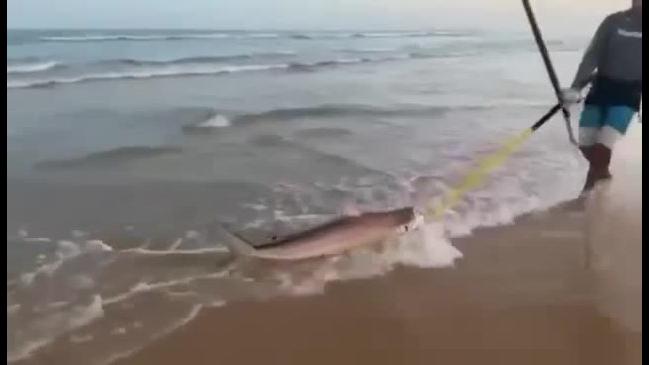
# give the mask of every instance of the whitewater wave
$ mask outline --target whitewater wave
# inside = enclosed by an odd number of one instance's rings
[[[291,71],[315,71],[320,68],[331,67],[339,65],[345,65],[356,64],[380,61],[387,61],[391,58],[377,59],[374,60],[369,58],[339,58],[341,59],[321,61],[310,63],[290,63],[287,68]]]
[[[81,243],[65,240],[60,240],[56,243],[55,260],[44,264],[38,267],[33,271],[24,273],[20,275],[20,285],[24,287],[28,287],[32,285],[36,279],[42,276],[46,276],[50,277],[67,261],[86,253],[99,252],[109,252],[113,251],[112,247],[99,240],[88,240]]]
[[[207,57],[195,58],[189,58],[162,62],[154,61],[142,61],[128,60],[106,61],[104,62],[129,66],[119,70],[96,71],[73,76],[52,76],[40,79],[31,78],[27,79],[17,78],[7,80],[7,88],[23,88],[53,86],[59,84],[71,84],[89,81],[94,81],[126,79],[146,79],[164,77],[211,75],[278,70],[301,71],[316,71],[320,69],[329,67],[401,60],[412,58],[412,55],[398,55],[384,58],[344,58],[306,63],[243,64],[237,65],[217,64],[224,59]]]
[[[8,62],[7,69],[7,74],[17,76],[8,81],[7,88],[18,87],[40,86],[59,83],[72,83],[86,80],[99,79],[126,78],[140,78],[173,75],[246,71],[273,67],[273,65],[235,65],[223,64],[227,62],[243,62],[253,60],[267,60],[288,58],[296,56],[295,51],[285,50],[214,56],[201,56],[189,57],[167,60],[117,59],[102,60],[97,62],[64,64],[56,61],[42,61]],[[66,72],[48,72],[48,80],[32,79],[41,76],[47,71],[62,71]],[[34,74],[31,79],[27,80],[30,74]]]
[[[307,40],[316,39],[339,39],[362,38],[409,38],[432,37],[460,37],[470,35],[470,32],[448,31],[397,31],[393,32],[355,32],[351,33],[347,32],[333,32],[311,33],[295,33],[288,36],[294,39],[303,39]]]
[[[218,128],[222,128],[231,126],[230,120],[226,117],[220,114],[211,114],[207,119],[195,124],[186,125],[182,127],[183,131],[187,133],[199,133],[213,130]]]
[[[172,324],[166,329],[160,333],[153,335],[150,341],[154,341],[171,333],[175,330],[185,325],[190,322],[199,314],[203,307],[203,305],[194,305],[188,310],[186,315],[180,318]],[[138,351],[142,349],[142,346],[137,346],[128,350],[118,353],[112,355],[106,359],[105,364],[111,364],[123,359],[130,357]],[[211,305],[215,307],[219,305]]]
[[[31,314],[23,319],[21,310],[25,306],[19,305],[11,314],[8,310],[8,328],[15,326],[14,321],[20,321],[20,331],[9,331],[7,361],[12,362],[21,360],[29,357],[35,352],[51,343],[60,335],[84,326],[96,320],[104,315],[101,295],[95,294],[83,300],[72,303],[65,301],[53,301],[36,306],[30,305]],[[110,253],[113,248],[99,240],[90,240],[83,242],[77,242],[62,240],[57,243],[54,261],[43,265],[32,272],[21,275],[21,290],[31,290],[35,283],[35,279],[43,279],[47,282],[41,284],[47,286],[57,271],[69,262],[85,254]],[[83,275],[70,278],[72,283],[80,284],[87,289],[89,284],[94,284],[93,280]],[[42,288],[33,288],[36,292],[41,292]]]
[[[218,114],[196,125],[197,127],[202,128],[217,128],[226,127],[231,125],[231,122],[225,117],[221,115]]]
[[[176,256],[181,255],[199,255],[215,253],[221,253],[228,252],[226,246],[219,246],[213,247],[200,249],[184,250],[173,249],[165,250],[151,250],[144,248],[138,248],[128,249],[119,251],[123,253],[128,253],[142,255],[161,256],[168,255],[172,255]]]
[[[7,79],[7,88],[25,88],[54,86],[60,84],[71,84],[92,81],[100,81],[126,79],[147,79],[152,78],[227,74],[245,72],[253,72],[279,70],[285,70],[293,72],[313,72],[323,69],[339,66],[398,61],[412,59],[453,57],[461,54],[431,53],[427,54],[418,52],[404,53],[381,57],[341,58],[310,62],[269,63],[247,64],[229,64],[224,62],[233,61],[243,61],[291,57],[297,54],[292,51],[272,51],[256,53],[219,56],[200,56],[158,61],[154,60],[124,59],[106,60],[93,63],[76,65],[56,63],[49,64],[43,63],[33,67],[8,66],[8,73],[15,76]],[[349,50],[350,53],[389,53],[388,49]],[[64,73],[54,72],[43,75],[42,72],[65,68]]]
[[[342,52],[349,53],[388,53],[395,52],[399,50],[398,48],[346,48],[341,50]]]
[[[211,65],[197,66],[189,68],[177,67],[145,68],[119,72],[115,71],[103,72],[99,72],[72,77],[56,77],[47,79],[27,80],[15,80],[7,81],[7,88],[22,88],[52,86],[59,84],[71,84],[89,81],[114,80],[121,79],[146,79],[160,77],[167,77],[226,74],[230,73],[284,69],[288,67],[288,64],[268,64],[264,65]]]
[[[256,58],[268,58],[294,56],[297,54],[293,51],[270,51],[268,52],[261,52],[245,54],[240,54],[217,56],[204,56],[188,57],[169,60],[163,60],[159,61],[151,60],[125,59],[108,60],[99,62],[103,66],[153,66],[174,65],[197,64],[208,64],[229,61],[237,61],[248,60]]]
[[[461,36],[467,33],[448,31],[398,31],[396,32],[327,32],[295,33],[255,32],[251,33],[229,32],[196,33],[176,34],[109,34],[58,36],[47,36],[39,37],[38,40],[44,42],[94,42],[127,41],[162,41],[195,40],[251,39],[267,39],[288,38],[301,40],[322,39],[376,38],[404,38],[423,37],[446,36]]]
[[[183,65],[198,64],[208,64],[219,63],[229,61],[242,61],[260,58],[279,58],[296,56],[296,52],[288,50],[280,50],[276,51],[257,52],[238,54],[211,56],[204,56],[186,57],[168,60],[147,60],[126,58],[122,59],[112,59],[84,64],[64,64],[59,62],[48,60],[49,61],[29,60],[22,62],[16,62],[8,61],[7,69],[7,73],[23,73],[40,72],[63,67],[91,67],[96,66],[109,67],[148,66]]]
[[[103,35],[60,36],[50,36],[40,37],[39,40],[47,42],[89,42],[112,41],[166,41],[200,39],[210,40],[234,38],[240,39],[241,38],[264,39],[279,38],[281,34],[275,33],[189,33],[187,34],[157,34],[141,35],[125,34]]]
[[[184,284],[188,284],[196,281],[208,279],[221,279],[228,276],[231,270],[231,267],[227,267],[223,270],[211,273],[197,276],[189,277],[167,281],[153,282],[151,283],[142,281],[138,282],[125,292],[105,299],[101,302],[105,306],[114,305],[129,299],[140,294],[162,289],[178,286]]]
[[[24,73],[41,72],[49,70],[58,67],[59,63],[52,61],[43,61],[39,62],[31,62],[11,64],[7,64],[7,74],[15,73],[14,74]]]
[[[372,38],[388,38],[409,37],[424,37],[434,35],[434,33],[430,32],[367,32],[363,33],[354,33],[351,37]]]
[[[185,68],[167,68],[129,71],[123,72],[100,72],[73,77],[65,77],[37,80],[17,80],[7,81],[7,88],[21,88],[51,86],[58,84],[73,84],[86,81],[117,80],[122,79],[147,79],[159,77],[191,76],[202,75],[213,75],[234,73],[238,72],[271,70],[287,68],[287,64],[277,64],[273,65],[251,65],[229,66],[212,66],[196,67],[191,69]]]
[[[263,39],[274,38],[279,38],[280,36],[279,34],[275,33],[252,33],[245,36],[252,38],[259,38]]]
[[[110,41],[147,41],[170,40],[197,39],[222,39],[232,37],[232,34],[222,33],[206,33],[202,34],[188,34],[168,35],[162,34],[140,35],[117,34],[115,35],[92,35],[70,36],[50,36],[40,37],[39,40],[47,42],[87,42]]]
[[[87,305],[80,305],[72,308],[67,312],[56,312],[43,318],[38,322],[24,328],[21,333],[24,338],[16,339],[21,345],[8,347],[7,362],[15,362],[29,357],[36,351],[52,342],[58,335],[86,325],[100,318],[104,315],[101,296],[95,295]]]

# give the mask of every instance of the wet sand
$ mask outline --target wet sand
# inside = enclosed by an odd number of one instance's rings
[[[513,227],[480,232],[475,237],[457,242],[466,257],[455,269],[425,270],[401,269],[383,278],[335,284],[322,296],[297,299],[283,299],[260,303],[244,303],[202,312],[192,323],[147,348],[121,364],[173,364],[188,361],[195,364],[320,364],[343,363],[400,364],[464,364],[477,362],[491,364],[639,364],[641,357],[641,334],[625,327],[615,319],[615,314],[603,312],[596,301],[597,284],[586,265],[584,243],[577,234],[568,234],[566,227],[576,227],[580,217],[566,223],[564,214],[551,217],[529,218]],[[535,229],[549,234],[547,238],[532,238]]]
[[[641,126],[635,126],[630,134],[617,148],[613,164],[614,180],[602,186],[585,202],[570,202],[547,212],[526,215],[510,226],[478,230],[473,235],[454,242],[465,255],[454,268],[425,270],[401,268],[384,277],[331,284],[323,296],[277,299],[265,302],[249,302],[203,311],[189,324],[130,357],[122,360],[120,364],[371,364],[641,364],[641,304],[642,224],[641,195]]]

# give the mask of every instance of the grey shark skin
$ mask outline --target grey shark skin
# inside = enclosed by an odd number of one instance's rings
[[[409,207],[390,211],[366,213],[355,216],[345,217],[309,230],[295,234],[281,240],[255,247],[244,239],[226,229],[222,229],[225,237],[225,243],[233,254],[237,255],[276,260],[298,260],[340,254],[353,248],[383,241],[400,233],[415,229],[420,220],[413,207]]]

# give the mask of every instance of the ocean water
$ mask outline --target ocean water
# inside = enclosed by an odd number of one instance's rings
[[[462,255],[452,245],[453,237],[469,234],[477,227],[507,224],[519,215],[574,197],[580,188],[585,166],[568,140],[562,120],[555,117],[480,188],[469,193],[444,219],[379,247],[357,250],[339,257],[280,265],[233,261],[212,228],[225,221],[256,243],[331,220],[349,210],[384,210],[409,205],[424,207],[457,183],[479,157],[495,150],[503,140],[529,126],[555,103],[540,57],[529,33],[502,34],[460,30],[413,31],[279,32],[132,30],[106,31],[42,31],[9,31],[7,39],[7,165],[7,276],[8,361],[37,361],[39,355],[63,346],[81,364],[103,364],[131,353],[191,320],[202,308],[229,305],[238,301],[323,293],[327,282],[383,275],[397,265],[446,268]],[[575,37],[548,41],[561,80],[569,81],[588,38]]]

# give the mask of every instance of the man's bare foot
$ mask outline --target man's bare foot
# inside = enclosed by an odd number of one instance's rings
[[[582,194],[584,194],[590,192],[594,187],[597,180],[589,176],[586,181],[582,189],[581,195]]]
[[[572,200],[565,202],[560,205],[561,209],[574,212],[575,211],[584,211],[586,202],[589,192],[582,192],[578,197]]]

